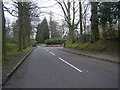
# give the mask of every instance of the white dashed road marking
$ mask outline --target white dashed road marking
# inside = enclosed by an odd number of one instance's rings
[[[48,53],[50,53],[55,56],[55,54],[51,52]]]
[[[59,60],[61,60],[62,61],[76,70],[80,72],[84,72],[83,71],[74,66],[66,61],[59,57],[58,56]]]
[[[83,71],[73,65],[69,63],[63,59],[59,57],[58,58],[58,59],[70,66],[79,72],[83,72]],[[53,55],[54,57],[55,55],[55,54],[51,52],[48,50],[45,51],[49,51],[49,53]],[[85,71],[89,72],[86,70],[85,70]]]

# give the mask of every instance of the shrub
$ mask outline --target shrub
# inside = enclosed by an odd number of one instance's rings
[[[78,48],[83,50],[87,50],[87,48],[92,44],[88,42],[86,43],[80,43],[78,47]]]
[[[65,39],[57,38],[53,38],[55,39],[49,39],[45,40],[45,44],[49,45],[54,44],[63,44],[65,41]]]
[[[72,44],[68,42],[67,42],[65,47],[68,48],[74,48],[82,50],[86,50],[95,51],[102,52],[107,50],[108,49],[108,45],[104,42],[102,41],[98,41],[94,43],[87,42],[85,43],[76,43]]]

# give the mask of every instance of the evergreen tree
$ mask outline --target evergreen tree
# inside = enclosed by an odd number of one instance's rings
[[[116,5],[117,7],[118,2],[103,2],[99,4],[99,22],[100,24],[103,28],[104,29],[106,24],[107,24],[108,21],[111,27],[112,24],[115,24],[118,20],[118,11]]]
[[[113,25],[117,23],[118,22],[119,23],[118,19],[119,21],[119,16],[120,10],[119,12],[120,8],[119,5],[120,3],[116,2],[103,2],[99,4],[99,13],[98,11],[99,15],[99,23],[102,28],[103,28],[103,32],[102,33],[103,37],[105,37],[111,39],[115,38],[116,37],[115,34],[115,30],[113,29]],[[110,26],[108,28],[110,29],[105,29],[108,27],[106,26]],[[118,27],[118,31],[119,33],[119,29]],[[118,26],[119,28],[119,25]]]
[[[48,24],[46,18],[44,18],[44,20],[39,24],[38,25],[37,29],[36,40],[40,42],[38,43],[44,43],[46,39],[49,39],[49,31]]]

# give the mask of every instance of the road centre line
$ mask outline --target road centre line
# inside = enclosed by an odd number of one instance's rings
[[[55,54],[51,52],[48,53],[50,53],[55,56]]]
[[[58,59],[62,61],[76,70],[80,72],[84,72],[73,65],[62,59],[63,58],[58,57]]]

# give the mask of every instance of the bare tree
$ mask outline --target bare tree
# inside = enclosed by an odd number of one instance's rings
[[[87,20],[89,16],[90,11],[88,10],[90,9],[89,6],[90,6],[89,2],[86,2],[86,4],[83,4],[83,8],[81,9],[83,9],[82,18],[82,24],[84,28],[83,30],[85,34],[87,31],[86,30],[87,24]]]
[[[80,20],[75,21],[76,19],[76,14],[78,10],[77,7],[79,5],[76,5],[75,0],[72,1],[68,0],[66,2],[63,0],[55,0],[60,6],[61,7],[64,14],[65,22],[66,20],[69,30],[69,40],[72,44],[73,43],[75,42],[74,37],[74,31],[77,27],[80,21]]]

